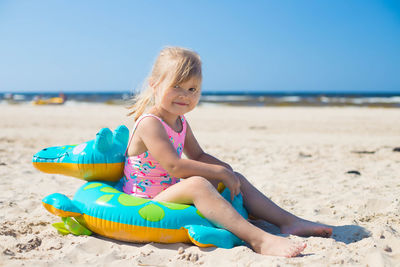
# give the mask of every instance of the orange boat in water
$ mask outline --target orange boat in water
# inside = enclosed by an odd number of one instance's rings
[[[64,94],[60,94],[59,97],[54,97],[42,99],[43,98],[37,97],[35,98],[32,103],[35,105],[60,105],[65,103],[66,99],[66,98]]]

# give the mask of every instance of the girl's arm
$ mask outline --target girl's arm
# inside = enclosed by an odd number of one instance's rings
[[[223,182],[232,192],[233,196],[240,193],[240,181],[231,170],[222,165],[212,164],[191,159],[193,155],[201,156],[198,150],[192,151],[193,142],[197,142],[187,135],[185,141],[185,152],[188,156],[189,159],[183,159],[178,156],[165,131],[164,126],[155,118],[150,117],[143,119],[136,129],[136,133],[142,141],[150,153],[170,175],[181,178],[187,178],[193,176],[201,176],[207,179],[219,181]],[[186,133],[194,137],[189,126]],[[202,158],[212,162],[210,157],[204,156]],[[187,144],[186,143],[187,139],[189,143],[189,150],[186,149]],[[202,151],[199,145],[198,147]]]
[[[233,171],[232,167],[227,163],[220,160],[209,154],[205,152],[204,152],[196,159],[195,160],[206,163],[218,165],[222,166],[230,170],[231,171]]]

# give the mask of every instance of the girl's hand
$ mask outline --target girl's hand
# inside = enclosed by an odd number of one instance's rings
[[[222,180],[222,181],[227,188],[229,188],[229,189],[231,193],[231,201],[233,201],[234,197],[239,194],[241,193],[240,188],[241,184],[239,179],[231,170],[227,169],[226,170],[226,174]]]

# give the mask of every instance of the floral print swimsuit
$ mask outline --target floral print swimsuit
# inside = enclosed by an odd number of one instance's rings
[[[123,186],[123,192],[139,197],[151,199],[164,190],[175,183],[179,182],[179,178],[170,176],[166,170],[156,161],[148,151],[136,156],[126,156],[124,169]],[[159,120],[165,128],[167,134],[179,157],[181,157],[183,150],[186,133],[186,121],[183,115],[180,117],[182,124],[182,132],[176,132],[160,118],[152,114],[143,114],[136,122],[128,146],[132,140],[134,132],[141,120],[147,117],[153,117]]]

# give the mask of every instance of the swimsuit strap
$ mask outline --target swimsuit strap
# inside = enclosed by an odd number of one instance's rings
[[[130,144],[133,138],[134,133],[140,121],[147,117],[153,117],[159,120],[165,128],[165,126],[169,127],[172,131],[173,130],[169,125],[165,123],[162,119],[155,115],[148,113],[140,116],[135,123],[134,127],[133,128],[132,133],[130,138],[125,152],[125,156],[127,156],[127,152]],[[180,116],[182,124],[182,129],[181,133],[183,133],[186,129],[186,121],[183,115],[181,116]]]

